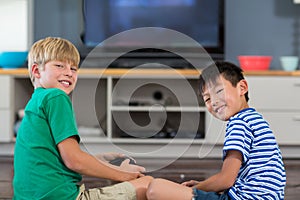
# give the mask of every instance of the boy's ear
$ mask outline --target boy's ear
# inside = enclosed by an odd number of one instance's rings
[[[33,67],[31,69],[32,75],[36,78],[40,78],[40,76],[39,65],[35,63],[31,66]]]
[[[246,80],[244,78],[242,81],[241,79],[239,83],[241,95],[245,95],[248,91],[248,84]]]

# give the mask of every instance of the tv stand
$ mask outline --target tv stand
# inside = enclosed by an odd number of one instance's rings
[[[151,48],[145,48],[127,52],[126,49],[104,48],[98,48],[100,49],[95,49],[85,56],[83,60],[82,66],[86,68],[117,68],[121,69],[123,68],[127,69],[138,68],[166,69],[170,68],[177,69],[203,69],[214,61],[217,60],[224,60],[224,54],[207,54],[204,50],[190,49],[192,50],[175,49],[172,52],[167,50]]]

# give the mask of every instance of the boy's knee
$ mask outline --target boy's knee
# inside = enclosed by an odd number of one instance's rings
[[[136,199],[141,200],[147,199],[146,198],[146,194],[148,187],[150,183],[153,179],[153,177],[149,176],[146,176],[139,178],[129,182],[135,187],[136,197]]]
[[[159,191],[161,190],[159,189],[162,183],[162,179],[158,178],[154,179],[150,182],[150,183],[147,190],[146,195],[148,200],[150,200],[157,199],[158,194],[158,190]]]
[[[153,179],[153,177],[149,176],[144,176],[142,177],[141,177],[137,179],[130,181],[129,182],[134,186],[137,191],[142,189],[146,189],[145,190],[149,187],[148,186]]]
[[[150,183],[153,179],[154,180],[155,179],[151,176],[147,175],[148,176],[141,177],[143,178]]]
[[[145,176],[138,179],[142,180],[141,181],[141,185],[142,185],[147,189],[149,185],[154,179],[152,176]]]

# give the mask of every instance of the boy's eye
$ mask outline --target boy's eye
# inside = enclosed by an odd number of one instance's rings
[[[204,101],[206,103],[210,101],[210,98],[205,98]]]
[[[59,64],[56,64],[56,67],[61,68],[65,67],[64,66]]]
[[[218,90],[217,91],[216,93],[218,94],[224,90],[223,88]]]
[[[71,70],[75,72],[77,72],[78,68],[77,70],[77,67],[71,67]]]

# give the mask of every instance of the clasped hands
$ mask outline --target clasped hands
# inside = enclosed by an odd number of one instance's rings
[[[118,158],[124,158],[128,157],[131,158],[130,159],[125,159],[120,165],[120,169],[125,171],[132,172],[136,172],[143,173],[146,171],[144,167],[134,164],[130,164],[130,160],[131,159],[133,160],[135,161],[133,158],[127,155],[120,153],[110,152],[108,153],[104,153],[96,155],[96,158],[104,162],[109,163],[109,162]]]

